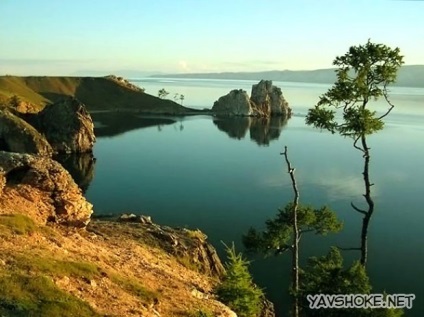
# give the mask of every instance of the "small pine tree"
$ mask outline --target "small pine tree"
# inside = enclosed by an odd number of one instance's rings
[[[226,269],[226,273],[221,284],[215,289],[215,292],[218,297],[218,299],[227,305],[236,312],[239,317],[255,317],[261,312],[262,306],[262,299],[264,296],[263,291],[253,283],[252,278],[248,270],[249,262],[243,258],[242,253],[236,253],[234,244],[230,247],[226,246],[227,258]]]

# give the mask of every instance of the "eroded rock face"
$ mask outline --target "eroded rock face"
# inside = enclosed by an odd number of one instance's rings
[[[52,148],[45,138],[31,125],[8,110],[3,108],[0,112],[0,151],[5,151],[26,153],[50,156],[53,152]]]
[[[34,125],[40,132],[44,134],[56,153],[84,153],[91,152],[95,141],[94,129],[94,125],[92,120],[84,105],[75,98],[66,98],[53,104],[47,105],[41,112],[37,114],[34,120]]]
[[[213,104],[212,111],[218,115],[223,114],[221,115],[236,116],[248,116],[252,115],[252,109],[251,102],[248,95],[246,91],[239,89],[241,90],[234,90],[230,91],[227,95],[221,97]]]
[[[50,158],[26,154],[5,152],[0,152],[0,211],[3,213],[21,213],[26,214],[40,223],[53,222],[70,226],[80,227],[84,227],[88,224],[91,215],[93,211],[92,206],[83,196],[81,191],[75,183],[69,173],[58,163]]]
[[[284,97],[280,88],[273,85],[271,81],[266,80],[262,80],[257,84],[252,86],[251,99],[257,106],[259,111],[260,110],[271,115],[288,115],[288,104]]]

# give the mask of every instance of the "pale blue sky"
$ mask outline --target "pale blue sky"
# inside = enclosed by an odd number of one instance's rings
[[[335,0],[331,1],[237,0],[0,0],[0,74],[35,75],[69,75],[79,71],[92,70],[110,72],[126,69],[149,72],[203,72],[318,69],[330,67],[335,56],[345,53],[350,46],[365,43],[367,39],[400,48],[405,57],[406,64],[424,64],[424,1],[357,0],[353,1]]]

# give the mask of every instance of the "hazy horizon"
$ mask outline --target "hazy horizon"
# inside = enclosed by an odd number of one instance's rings
[[[93,72],[113,73],[120,70],[143,72],[147,74],[168,73],[251,72],[278,70],[308,70],[332,68],[332,62],[335,57],[344,53],[353,45],[363,44],[368,40],[400,48],[407,65],[424,64],[424,47],[418,45],[424,25],[421,15],[424,10],[424,1],[390,1],[386,0],[364,1],[298,1],[294,2],[270,1],[265,4],[250,0],[202,2],[191,0],[170,1],[125,0],[121,1],[45,0],[29,0],[23,1],[1,0],[0,40],[3,46],[0,52],[0,74],[29,75],[72,75],[76,73]]]

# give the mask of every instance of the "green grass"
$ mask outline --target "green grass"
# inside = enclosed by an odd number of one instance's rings
[[[10,261],[14,268],[17,268],[29,272],[45,274],[53,276],[71,276],[79,278],[83,278],[92,279],[101,275],[101,269],[96,265],[92,263],[80,261],[72,261],[58,260],[51,258],[28,254],[16,254]]]
[[[197,263],[194,262],[191,257],[187,256],[185,256],[177,255],[176,258],[178,263],[179,263],[183,266],[193,271],[200,272],[201,270],[201,264]]]
[[[5,101],[15,94],[23,100],[39,106],[43,107],[48,103],[54,102],[66,96],[71,96],[75,97],[85,104],[88,110],[129,110],[159,113],[179,113],[184,112],[185,108],[170,100],[164,100],[142,92],[129,89],[117,83],[113,80],[103,77],[53,77],[49,76],[37,77],[0,76],[0,103]]]
[[[30,276],[22,274],[11,274],[9,275],[0,275],[0,315],[9,317],[28,317],[35,316],[40,317],[59,316],[66,317],[77,316],[81,317],[92,316],[102,316],[95,312],[93,308],[86,303],[79,299],[60,290],[54,284],[50,279],[44,276]]]
[[[117,274],[110,274],[109,276],[112,282],[126,291],[131,294],[137,297],[144,303],[149,304],[154,303],[158,299],[160,294],[158,292],[150,290],[144,286],[139,282],[135,279],[130,279]]]
[[[5,234],[7,235],[13,233],[13,234],[24,235],[32,234],[38,230],[37,226],[32,219],[27,216],[20,214],[0,214],[0,235]]]

